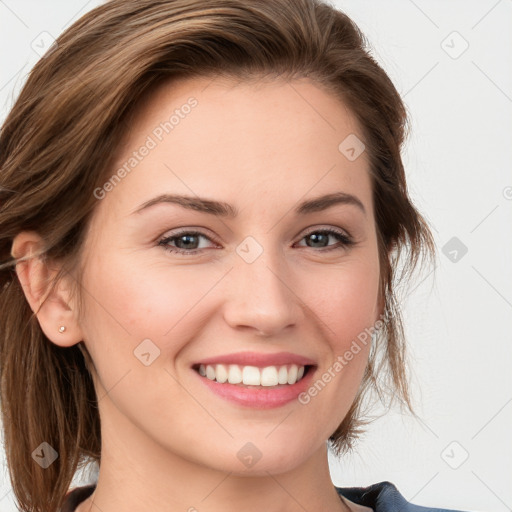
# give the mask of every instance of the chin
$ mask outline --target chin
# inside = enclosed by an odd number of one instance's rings
[[[201,455],[208,453],[208,460],[201,460],[202,464],[213,469],[230,473],[235,476],[268,476],[268,474],[279,474],[288,472],[303,464],[308,457],[308,447],[300,443],[298,437],[293,445],[277,436],[274,440],[265,439],[263,435],[259,440],[254,436],[250,442],[251,436],[246,436],[244,441],[230,439],[226,445],[222,446],[217,445],[217,449],[213,451],[211,446],[205,448]]]

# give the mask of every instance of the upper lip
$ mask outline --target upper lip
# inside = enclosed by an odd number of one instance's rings
[[[313,365],[317,364],[312,360],[303,356],[288,352],[270,353],[243,352],[220,355],[202,360],[193,366],[201,365],[228,364],[235,364],[243,366],[254,366],[258,367],[277,366],[289,364],[295,364],[299,366]]]

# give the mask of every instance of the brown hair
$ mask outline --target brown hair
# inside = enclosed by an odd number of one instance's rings
[[[1,402],[6,454],[12,485],[22,511],[57,511],[76,471],[89,460],[100,461],[100,425],[95,392],[90,373],[92,362],[83,342],[69,348],[58,347],[45,336],[27,302],[14,270],[16,262],[10,255],[13,238],[21,231],[34,230],[46,243],[41,259],[65,263],[55,282],[67,272],[72,273],[80,297],[80,256],[89,219],[97,201],[93,193],[110,176],[114,155],[126,131],[126,120],[140,100],[163,79],[220,75],[245,80],[256,77],[310,78],[338,97],[352,110],[362,127],[369,158],[380,260],[380,291],[386,306],[386,321],[370,352],[370,358],[357,396],[347,416],[329,440],[337,454],[349,450],[366,422],[362,417],[362,403],[370,390],[399,399],[412,411],[406,375],[404,333],[394,287],[412,275],[421,256],[435,256],[435,245],[427,224],[409,200],[400,152],[404,140],[407,116],[399,94],[384,71],[371,56],[364,37],[348,16],[319,0],[112,0],[84,15],[58,38],[55,46],[35,65],[0,133],[0,339]],[[45,470],[30,455],[43,441],[49,443],[60,456]]]

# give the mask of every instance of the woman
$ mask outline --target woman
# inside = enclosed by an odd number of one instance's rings
[[[327,448],[340,455],[351,449],[365,422],[363,405],[371,392],[389,390],[412,410],[405,373],[405,345],[394,287],[413,273],[422,256],[434,256],[434,244],[428,226],[409,200],[400,152],[406,120],[404,105],[389,78],[368,54],[363,37],[351,20],[325,3],[312,0],[191,0],[157,1],[113,0],[87,14],[66,31],[35,67],[5,123],[0,138],[1,362],[1,399],[7,459],[13,488],[22,510],[47,511],[184,510],[314,510],[365,511],[416,510],[389,481],[364,488],[335,488],[329,476]],[[93,460],[101,466],[97,484],[69,490],[74,471]]]

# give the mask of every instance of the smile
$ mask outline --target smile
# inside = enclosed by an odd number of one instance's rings
[[[290,365],[268,366],[264,367],[244,366],[233,364],[225,365],[220,363],[208,365],[197,365],[193,366],[193,372],[204,386],[215,395],[231,404],[239,407],[264,410],[278,408],[298,401],[298,396],[310,386],[316,372],[317,366],[313,365],[298,366],[294,364]]]
[[[280,385],[292,385],[301,380],[304,376],[305,370],[308,366],[296,365],[297,364],[274,366],[268,366],[261,368],[249,365],[245,366],[234,364],[223,364],[207,365],[201,364],[196,370],[202,376],[220,383],[226,383],[237,385],[272,387]]]

